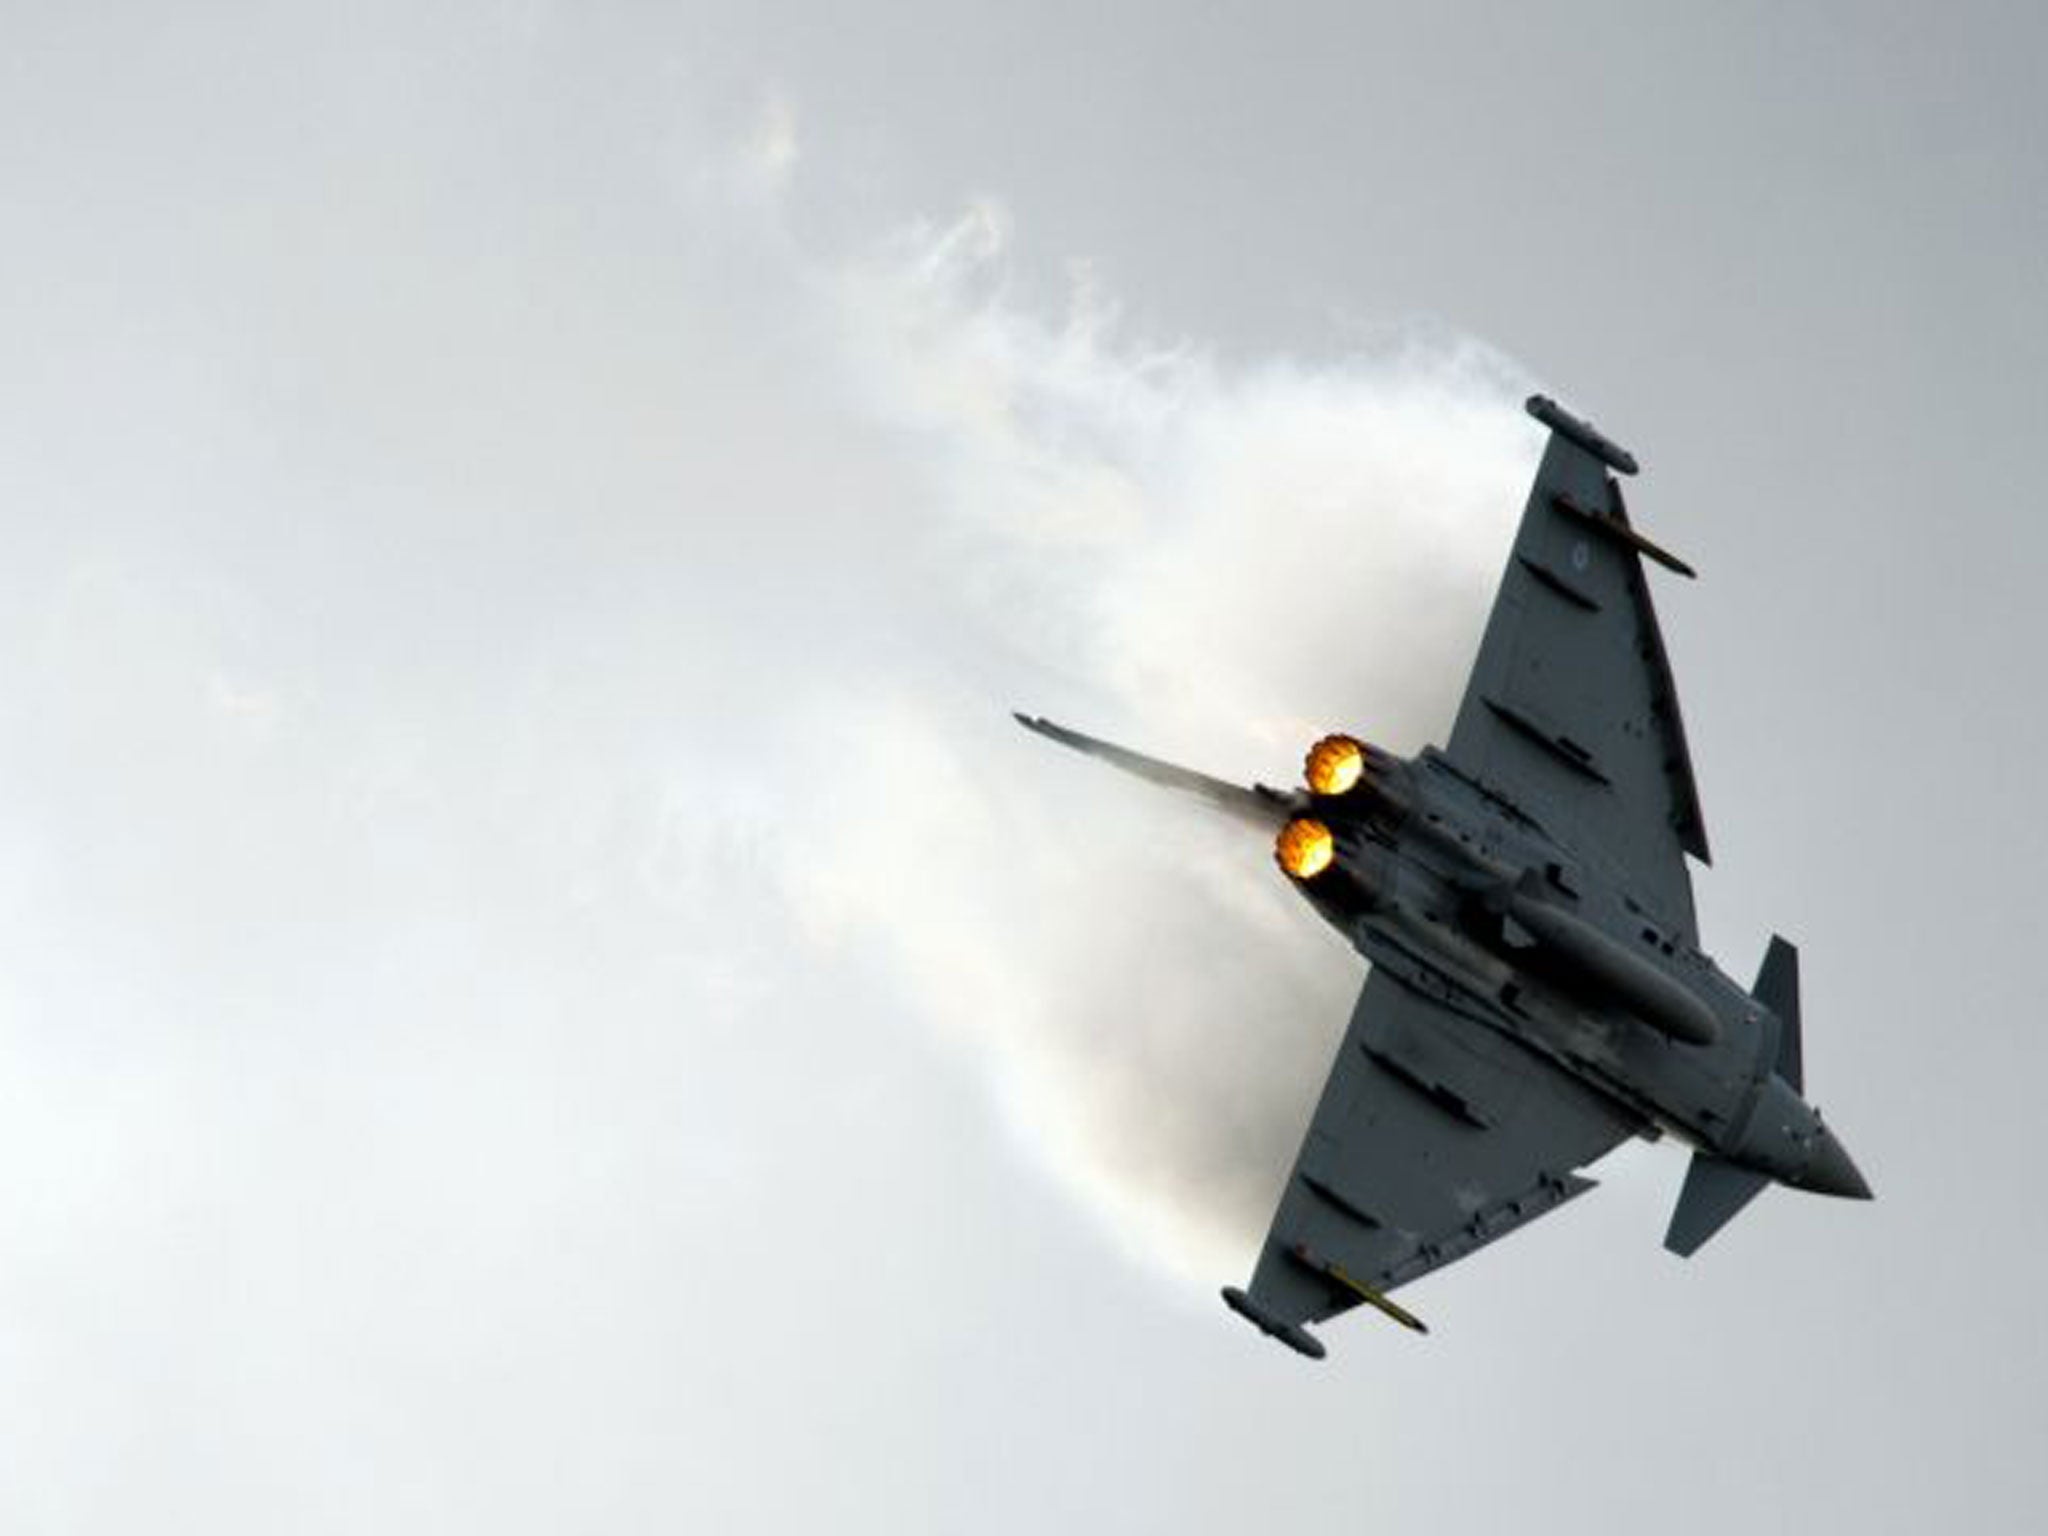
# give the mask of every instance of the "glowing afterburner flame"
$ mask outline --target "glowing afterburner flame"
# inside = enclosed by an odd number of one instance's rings
[[[1282,869],[1297,880],[1308,880],[1329,867],[1334,858],[1334,838],[1328,826],[1311,818],[1298,818],[1287,823],[1276,840],[1276,857]]]
[[[1306,758],[1305,773],[1308,787],[1318,795],[1333,796],[1345,794],[1359,783],[1365,771],[1366,761],[1362,743],[1347,735],[1335,734],[1319,740],[1311,749]]]

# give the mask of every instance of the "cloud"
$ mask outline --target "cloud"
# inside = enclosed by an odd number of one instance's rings
[[[18,950],[5,978],[6,1156],[43,1172],[0,1203],[23,1256],[1,1275],[25,1417],[8,1422],[59,1497],[89,1498],[106,1433],[166,1447],[139,1484],[167,1503],[248,1460],[158,1437],[164,1422],[221,1425],[219,1445],[261,1447],[279,1502],[493,1482],[449,1448],[543,1443],[606,1470],[675,1408],[678,1359],[733,1384],[717,1407],[782,1436],[794,1396],[868,1393],[859,1371],[820,1385],[811,1350],[848,1348],[849,1314],[904,1328],[901,1270],[849,1264],[820,1308],[811,1265],[875,1240],[906,1270],[933,1257],[927,1207],[950,1196],[944,1091],[984,1093],[1027,1158],[1134,1254],[1207,1286],[1241,1275],[1360,973],[1357,961],[1282,888],[1259,841],[1018,732],[1007,710],[1024,706],[1235,777],[1290,778],[1309,737],[1340,723],[1409,748],[1442,730],[1534,441],[1513,407],[1514,369],[1467,341],[1421,331],[1346,358],[1226,363],[1196,342],[1137,339],[1085,267],[1048,288],[993,202],[850,247],[809,230],[796,113],[734,114],[722,150],[601,70],[538,116],[520,71],[466,66],[404,116],[342,111],[314,176],[295,142],[237,117],[219,142],[262,172],[230,198],[196,169],[176,228],[50,224],[46,242],[0,253],[18,291],[48,293],[15,355],[74,359],[66,371],[11,381],[28,447],[8,471],[26,520],[0,621],[25,663],[7,702],[4,901]],[[112,248],[135,254],[123,281],[63,303],[65,272]],[[736,1316],[776,1319],[772,1344],[725,1336]],[[821,1167],[858,1180],[859,1199],[819,1199]],[[508,1513],[546,1524],[549,1511],[506,1486]],[[962,1230],[1006,1234],[1008,1213],[981,1211]],[[146,205],[109,182],[107,219]],[[361,107],[347,69],[324,88]],[[934,1089],[934,1050],[962,1068]]]
[[[1015,1132],[1134,1252],[1210,1282],[1248,1264],[1363,969],[1283,886],[1260,839],[1017,733],[1006,710],[1021,706],[1229,776],[1291,782],[1312,737],[1341,726],[1405,751],[1444,736],[1536,445],[1515,404],[1525,385],[1512,364],[1472,340],[1416,327],[1367,354],[1224,364],[1199,344],[1148,345],[1124,335],[1115,306],[1083,269],[1055,313],[1018,299],[1011,235],[1000,207],[979,203],[948,223],[921,223],[814,275],[846,386],[887,436],[916,507],[882,524],[865,558],[904,571],[882,625],[915,638],[814,705],[817,738],[835,743],[831,813],[801,840],[786,875],[814,930],[886,958],[911,1007],[980,1063]]]

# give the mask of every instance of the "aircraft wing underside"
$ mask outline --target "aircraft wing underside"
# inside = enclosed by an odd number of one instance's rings
[[[1551,1064],[1442,999],[1426,996],[1381,967],[1367,978],[1256,1267],[1248,1298],[1231,1292],[1232,1305],[1300,1350],[1320,1354],[1320,1345],[1299,1328],[1368,1302],[1416,1326],[1381,1294],[1472,1252],[1593,1185],[1573,1172],[1636,1132],[1635,1124]]]
[[[1563,418],[1541,462],[1445,755],[1454,766],[1498,790],[1572,849],[1605,863],[1609,875],[1693,943],[1697,935],[1686,853],[1707,860],[1705,833],[1674,687],[1640,558],[1646,555],[1688,576],[1691,570],[1646,540],[1628,523],[1619,488],[1602,461],[1633,470],[1633,461],[1596,436],[1589,447],[1584,425]],[[1555,424],[1548,402],[1536,401],[1531,412]]]

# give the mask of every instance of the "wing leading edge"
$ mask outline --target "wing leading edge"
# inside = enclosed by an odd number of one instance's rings
[[[1611,876],[1692,942],[1696,926],[1686,854],[1708,861],[1706,834],[1672,677],[1640,558],[1645,555],[1685,575],[1692,570],[1634,530],[1609,466],[1633,474],[1634,459],[1542,397],[1533,398],[1529,410],[1552,429],[1445,753],[1452,765],[1499,791],[1574,850],[1607,865]]]
[[[1419,1324],[1384,1293],[1485,1246],[1593,1186],[1574,1172],[1639,1129],[1593,1093],[1498,1031],[1418,992],[1382,968],[1367,977],[1247,1291],[1226,1290],[1225,1300],[1263,1329],[1306,1355],[1319,1356],[1323,1347],[1304,1327],[1367,1303],[1416,1328]]]

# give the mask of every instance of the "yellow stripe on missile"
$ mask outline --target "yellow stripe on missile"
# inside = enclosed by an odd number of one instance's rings
[[[1325,1266],[1325,1273],[1351,1291],[1359,1298],[1401,1325],[1419,1333],[1427,1334],[1429,1330],[1426,1324],[1382,1293],[1364,1284],[1350,1274],[1339,1263],[1331,1262]]]

